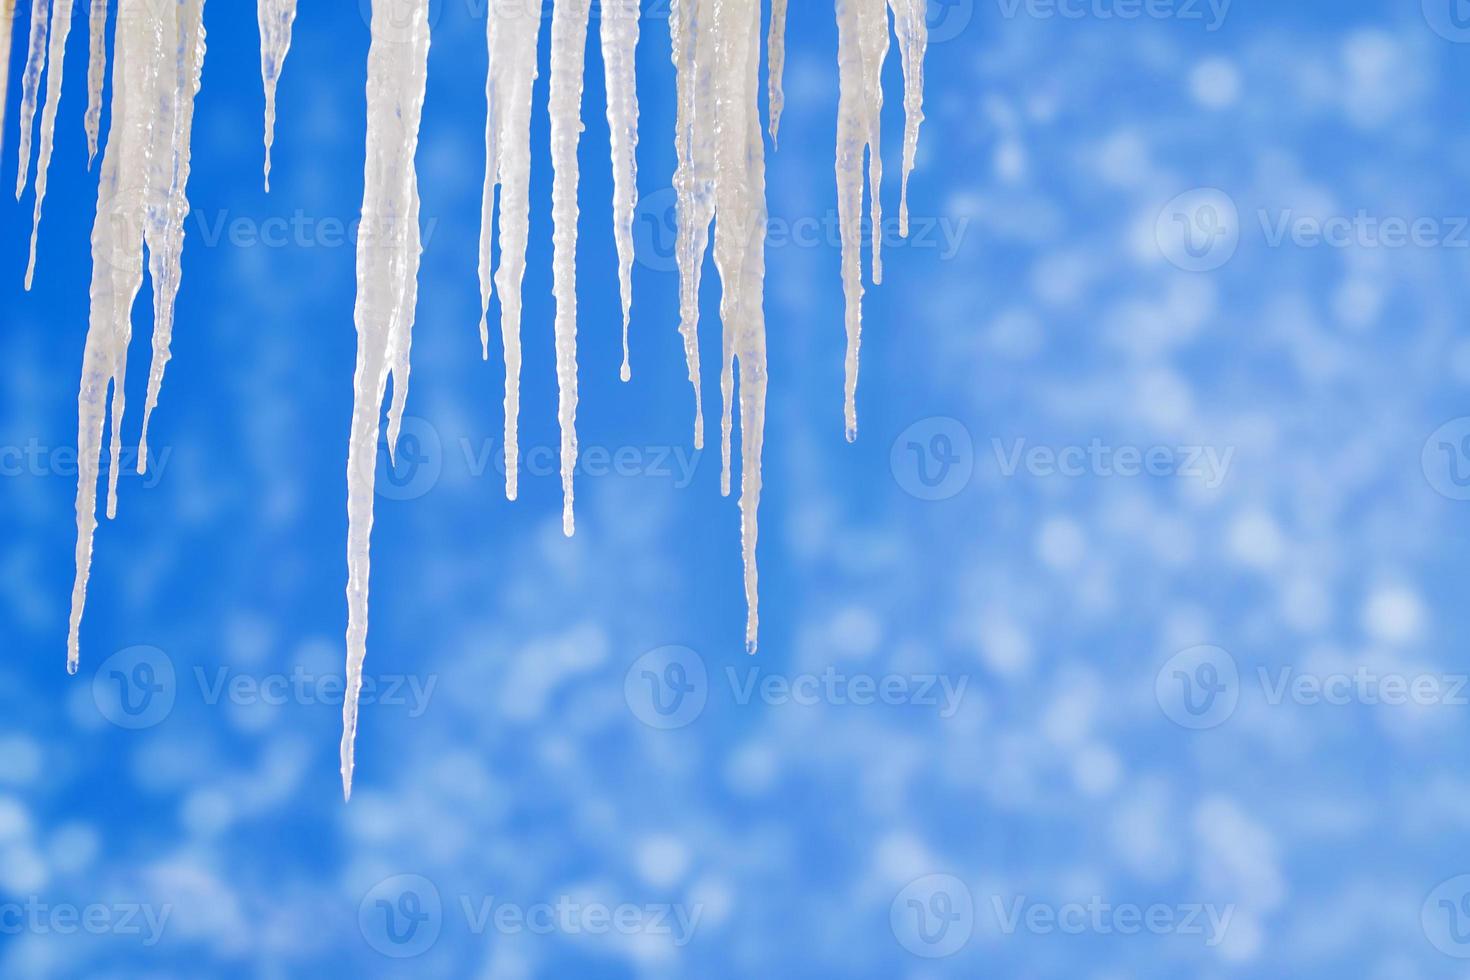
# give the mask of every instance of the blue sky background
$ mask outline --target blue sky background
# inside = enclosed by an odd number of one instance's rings
[[[380,976],[1365,977],[1386,980],[1464,976],[1470,943],[1465,581],[1470,530],[1470,122],[1470,12],[1446,3],[946,0],[932,3],[926,122],[911,192],[915,237],[885,249],[885,284],[867,293],[858,443],[842,440],[842,304],[835,230],[836,29],[828,4],[792,3],[781,149],[769,155],[768,402],[761,543],[762,649],[744,654],[738,509],[719,495],[717,450],[695,457],[668,239],[674,88],[664,8],[643,20],[632,384],[616,380],[621,354],[601,59],[590,43],[581,152],[579,518],[572,541],[558,526],[544,29],[524,334],[521,500],[506,503],[499,472],[502,363],[479,358],[476,264],[483,158],[484,4],[438,3],[419,163],[425,236],[406,444],[418,467],[379,478],[369,656],[354,800],[344,807],[336,770],[345,605],[345,461],[354,356],[354,251],[339,231],[361,208],[367,26],[351,3],[303,3],[281,89],[272,194],[262,193],[257,33],[251,5],[211,1],[173,361],[153,424],[156,470],[122,477],[119,517],[100,527],[78,677],[63,669],[74,530],[76,387],[85,332],[95,174],[84,169],[85,19],[72,34],[35,290],[21,291],[32,197],[0,207],[0,494],[0,973],[9,976]],[[902,111],[896,48],[886,71],[884,208],[896,217]],[[135,443],[146,376],[151,300],[138,302],[124,436]],[[717,279],[705,276],[705,393],[717,431]],[[0,185],[13,176],[22,41],[12,53]]]

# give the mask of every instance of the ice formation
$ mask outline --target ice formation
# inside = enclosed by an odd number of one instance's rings
[[[115,27],[110,128],[102,164],[92,244],[91,306],[79,400],[76,575],[68,641],[68,668],[77,670],[79,628],[88,581],[109,385],[112,392],[108,516],[115,514],[130,314],[147,264],[154,295],[153,352],[138,465],[145,466],[147,430],[169,355],[186,215],[193,109],[205,52],[202,0],[121,0]],[[721,490],[730,493],[732,432],[737,398],[741,436],[740,510],[749,651],[758,637],[757,540],[767,375],[763,302],[766,222],[764,136],[760,118],[761,0],[670,0],[670,31],[676,80],[675,174],[679,325],[694,397],[694,444],[702,449],[704,434],[698,335],[701,268],[711,244],[720,283]],[[350,796],[367,630],[373,495],[384,400],[391,381],[386,443],[394,455],[406,401],[421,249],[416,155],[426,86],[430,0],[372,0],[367,78],[367,136],[354,317],[358,343],[348,461],[347,695],[344,700],[341,765],[344,793]],[[493,0],[482,8],[487,21],[486,162],[479,258],[481,356],[488,357],[490,303],[498,289],[505,372],[506,495],[516,498],[522,296],[529,228],[532,111],[543,0]],[[908,234],[907,190],[921,121],[926,0],[837,0],[839,95],[836,164],[847,341],[844,411],[849,440],[856,432],[855,394],[861,327],[863,189],[871,184],[872,280],[881,281],[881,74],[889,46],[889,11],[903,62],[905,123],[900,227]],[[554,324],[566,534],[572,533],[577,401],[576,335],[577,153],[591,0],[552,0],[549,111],[551,126]],[[614,183],[612,207],[623,327],[622,380],[628,380],[638,131],[635,53],[639,38],[639,0],[601,0],[599,25]],[[268,190],[275,88],[291,39],[296,0],[257,0],[265,110],[265,177]],[[76,0],[52,0],[50,70],[37,175],[36,221],[40,214],[60,93],[66,36]],[[22,84],[20,194],[26,182],[34,115],[47,56],[47,0],[34,0]],[[87,132],[90,156],[97,151],[106,50],[107,0],[90,0]],[[766,83],[769,135],[775,144],[783,107],[787,0],[770,0]],[[10,17],[0,28],[0,52],[9,48]]]
[[[41,126],[41,141],[35,179],[35,196],[28,264],[25,276],[25,289],[29,291],[32,285],[36,260],[36,249],[43,204],[47,188],[48,172],[54,144],[54,132],[64,70],[65,45],[70,32],[73,0],[54,0],[52,8],[52,29],[48,59],[46,99]]]
[[[265,191],[269,192],[270,186],[271,156],[276,118],[276,92],[281,70],[290,47],[292,30],[296,14],[296,0],[258,0],[257,14],[261,54],[261,71],[265,97],[264,143],[265,147],[264,174]]]
[[[12,30],[14,22],[14,0],[0,0],[0,64],[6,67],[0,74],[0,125],[3,125],[8,97],[8,70],[12,38]]]

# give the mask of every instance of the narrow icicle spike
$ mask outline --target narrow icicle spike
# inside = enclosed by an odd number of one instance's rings
[[[14,0],[0,0],[0,66],[4,66],[0,73],[0,146],[3,146],[3,127],[8,99],[9,62],[12,43],[12,31],[15,18],[14,13]]]
[[[920,126],[923,120],[923,64],[928,42],[927,19],[927,0],[889,0],[894,16],[894,27],[899,45],[904,77],[905,128],[900,206],[900,236],[907,238],[909,231],[908,184],[915,164]]]
[[[582,128],[581,109],[586,39],[591,0],[554,0],[551,30],[551,68],[549,105],[551,156],[553,169],[552,209],[553,223],[553,290],[555,301],[555,356],[558,381],[558,409],[563,497],[563,533],[569,537],[574,533],[574,498],[573,481],[578,452],[575,424],[577,403],[577,350],[576,259],[579,171],[577,153]]]
[[[889,13],[885,0],[866,0],[858,8],[862,32],[860,41],[863,63],[863,82],[866,93],[865,110],[868,152],[872,278],[874,285],[881,284],[883,275],[881,258],[882,238],[882,203],[881,190],[883,166],[880,135],[883,98],[882,71],[889,49]]]
[[[504,421],[504,450],[507,499],[515,500],[518,488],[518,423],[521,362],[520,332],[522,293],[529,230],[530,126],[532,95],[537,72],[537,53],[541,20],[542,0],[525,0],[521,3],[491,2],[487,10],[487,44],[490,52],[487,80],[486,166],[479,259],[482,313],[480,326],[483,356],[488,356],[488,309],[494,288],[500,291],[501,329],[505,366]],[[500,187],[499,241],[501,262],[491,277],[496,186]]]
[[[88,169],[92,165],[98,149],[103,87],[107,65],[106,42],[107,0],[91,0],[89,15],[88,101],[85,117],[85,124],[88,146]]]
[[[54,132],[64,73],[65,44],[70,31],[73,6],[72,0],[54,0],[51,10],[51,17],[54,27],[51,33],[46,98],[41,125],[41,141],[37,165],[33,222],[27,269],[23,288],[31,290],[35,270],[37,242],[43,204],[47,189],[48,171],[54,143]]]
[[[19,156],[15,197],[19,200],[28,181],[35,114],[41,78],[47,54],[47,13],[46,0],[32,0],[30,28],[26,60],[22,78],[22,98],[20,108],[20,123]]]
[[[358,343],[348,464],[348,611],[346,677],[340,757],[344,797],[350,799],[359,701],[366,648],[374,485],[383,401],[390,374],[396,394],[389,427],[394,436],[407,382],[407,349],[413,321],[420,250],[417,179],[414,164],[423,106],[429,45],[428,0],[373,0],[367,79],[367,135],[362,220],[357,249],[357,294],[354,317]]]
[[[276,92],[281,71],[291,44],[292,29],[296,13],[296,0],[258,0],[257,15],[260,38],[261,68],[265,100],[264,148],[264,182],[266,193],[270,191],[271,151],[273,146],[276,115]]]
[[[633,232],[634,213],[637,206],[637,181],[638,105],[636,87],[635,52],[639,37],[640,0],[603,0],[600,9],[600,35],[607,96],[607,117],[609,125],[614,179],[613,215],[618,257],[622,322],[623,359],[620,371],[621,381],[630,381],[629,330],[632,295],[631,276],[634,257]]]
[[[145,238],[154,299],[154,321],[151,364],[136,468],[140,474],[147,471],[149,426],[160,395],[166,365],[170,359],[175,303],[182,279],[181,265],[185,222],[190,209],[186,194],[191,168],[191,145],[195,98],[201,86],[203,62],[206,50],[201,0],[188,0],[179,9],[178,42],[171,65],[172,99],[170,111],[159,117],[153,128],[154,147]]]
[[[73,588],[68,645],[68,671],[75,674],[79,663],[79,630],[86,597],[96,520],[96,501],[109,383],[112,389],[113,451],[120,446],[119,430],[124,403],[126,353],[131,334],[131,312],[143,276],[143,231],[147,212],[156,110],[163,97],[161,79],[169,62],[164,38],[176,38],[177,10],[174,4],[155,5],[148,0],[123,0],[119,11],[111,112],[112,126],[100,176],[96,218],[92,235],[92,271],[89,320],[79,394],[76,576]],[[115,513],[115,495],[110,489],[109,516]]]
[[[768,92],[769,130],[774,148],[777,143],[781,116],[784,108],[783,78],[785,55],[785,29],[787,14],[788,0],[771,0],[771,12],[767,46],[768,50]]]
[[[675,253],[680,279],[680,331],[684,344],[687,368],[695,397],[694,448],[703,449],[704,432],[698,333],[700,279],[715,207],[713,159],[714,116],[712,66],[714,40],[712,0],[670,0],[670,23],[672,57],[676,70],[676,119],[675,142],[677,158],[674,186],[676,201],[676,230]]]

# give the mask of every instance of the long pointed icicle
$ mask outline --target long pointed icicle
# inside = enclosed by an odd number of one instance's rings
[[[889,0],[894,16],[894,27],[900,50],[904,79],[905,132],[903,148],[903,163],[900,206],[900,236],[907,238],[909,230],[908,184],[915,164],[920,126],[923,120],[923,65],[928,42],[927,17],[927,0]]]
[[[32,286],[36,261],[36,249],[43,204],[47,189],[49,165],[54,145],[54,133],[64,74],[65,45],[70,31],[73,5],[72,0],[53,0],[52,17],[53,28],[51,34],[46,98],[41,125],[41,141],[37,165],[33,222],[27,269],[23,286],[28,292]]]
[[[0,146],[3,146],[3,126],[8,98],[9,61],[12,44],[12,30],[15,18],[14,13],[14,0],[0,0],[0,65],[5,66],[0,72]]]
[[[520,328],[522,307],[522,289],[529,231],[530,121],[533,90],[536,76],[542,0],[524,0],[524,4],[490,3],[487,10],[487,43],[490,61],[487,75],[486,174],[483,199],[479,263],[482,309],[480,329],[483,356],[488,357],[488,310],[493,291],[500,290],[501,330],[505,370],[504,415],[504,450],[507,499],[516,500],[518,489],[518,425],[521,360]],[[501,262],[491,277],[492,239],[495,226],[495,187],[500,186],[499,242]]]
[[[112,127],[100,177],[96,220],[92,234],[93,269],[90,290],[90,311],[79,394],[76,576],[73,589],[68,644],[68,671],[75,674],[79,664],[79,628],[85,601],[96,524],[96,500],[109,382],[113,390],[112,408],[115,432],[123,410],[124,374],[127,348],[131,335],[131,309],[141,284],[143,269],[142,242],[152,149],[150,127],[160,68],[165,61],[162,43],[166,32],[160,21],[172,5],[153,5],[147,0],[123,0],[119,11],[111,111]]]
[[[756,552],[767,378],[763,296],[766,219],[764,146],[758,111],[760,10],[758,0],[722,0],[713,27],[716,50],[715,140],[716,206],[714,256],[722,285],[721,316],[725,355],[722,373],[726,420],[729,414],[731,360],[738,362],[742,452],[741,475],[742,553],[748,611],[746,633],[747,651],[755,653],[758,633],[758,600]],[[724,443],[728,452],[729,422],[724,423]]]
[[[629,353],[629,326],[632,297],[631,276],[634,258],[633,223],[638,198],[636,157],[639,114],[636,87],[635,52],[639,37],[639,0],[603,0],[601,7],[600,35],[603,60],[614,179],[613,214],[618,257],[622,319],[623,359],[620,371],[621,381],[628,382],[631,376]]]
[[[348,609],[346,680],[340,753],[344,797],[350,798],[354,763],[354,746],[366,648],[373,496],[383,397],[391,373],[398,403],[398,389],[407,384],[405,352],[413,321],[420,243],[417,231],[418,200],[415,158],[422,114],[430,37],[427,0],[411,0],[407,10],[396,0],[373,0],[367,86],[367,133],[362,226],[357,249],[357,297],[354,315],[358,344],[348,465]]]
[[[90,168],[98,150],[102,97],[107,62],[106,43],[107,0],[91,0],[89,19],[88,102],[85,117],[85,127],[88,145],[88,167]]]
[[[577,402],[577,344],[576,259],[579,172],[577,150],[583,126],[580,115],[590,0],[555,0],[551,30],[551,69],[549,106],[551,154],[553,170],[552,208],[553,224],[553,288],[556,310],[554,323],[563,498],[563,531],[568,537],[574,533],[574,473],[578,452],[575,425]]]
[[[28,181],[35,114],[41,79],[47,52],[47,13],[46,0],[33,0],[32,4],[27,55],[22,80],[22,97],[20,109],[20,126],[19,155],[15,196],[19,200]]]
[[[704,427],[698,333],[700,280],[714,209],[712,65],[714,33],[702,18],[713,18],[714,4],[709,0],[670,0],[671,55],[676,69],[676,144],[677,165],[673,183],[676,196],[677,226],[675,251],[680,281],[680,332],[683,339],[689,378],[695,394],[694,447],[703,449]]]
[[[261,67],[265,101],[264,144],[265,148],[264,181],[266,193],[270,191],[271,152],[273,143],[276,117],[276,92],[281,71],[291,44],[292,30],[297,8],[296,0],[258,0],[257,16],[260,37]]]
[[[866,96],[863,109],[866,120],[868,153],[872,278],[875,285],[881,284],[883,275],[881,258],[882,240],[882,201],[881,190],[883,167],[880,136],[881,114],[883,102],[882,71],[889,49],[889,14],[885,0],[866,0],[858,6],[861,29],[860,44],[863,62],[863,80]]]
[[[767,46],[768,52],[768,96],[769,130],[773,145],[777,144],[780,121],[784,106],[783,78],[785,55],[785,29],[787,14],[788,0],[771,0],[771,13]]]
[[[176,298],[180,287],[184,227],[190,208],[187,197],[187,186],[191,170],[191,145],[195,98],[201,86],[203,61],[206,53],[202,0],[191,0],[180,7],[179,40],[173,69],[174,95],[171,119],[161,118],[153,129],[155,165],[167,161],[167,166],[154,165],[145,235],[154,299],[154,325],[152,337],[152,354],[136,471],[146,473],[149,428],[153,411],[157,406],[170,350]]]

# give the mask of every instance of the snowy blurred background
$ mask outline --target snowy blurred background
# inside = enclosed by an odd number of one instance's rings
[[[479,360],[476,254],[483,161],[484,2],[438,0],[421,151],[425,251],[404,462],[379,478],[371,629],[355,798],[344,807],[336,770],[344,623],[345,459],[354,353],[352,224],[361,204],[366,26],[353,2],[303,3],[282,84],[272,194],[261,191],[261,98],[254,5],[212,0],[174,357],[153,428],[154,471],[123,474],[119,517],[100,528],[79,676],[64,673],[67,601],[73,570],[76,403],[96,192],[82,130],[87,33],[78,3],[34,292],[20,290],[32,198],[0,207],[0,616],[0,974],[7,976],[799,977],[1458,977],[1470,955],[1470,688],[1466,685],[1470,511],[1470,112],[1470,9],[1460,0],[1384,4],[1346,0],[932,0],[927,102],[909,242],[886,229],[886,283],[867,294],[858,443],[842,440],[842,313],[835,226],[836,33],[829,3],[793,2],[781,148],[770,156],[769,345],[760,653],[744,654],[737,507],[719,495],[717,450],[694,455],[671,260],[672,85],[665,3],[647,0],[639,62],[643,119],[631,385],[616,380],[621,354],[600,53],[589,45],[581,187],[578,535],[560,536],[550,289],[549,164],[538,150],[526,295],[522,499],[502,496],[500,356]],[[902,106],[896,49],[886,73],[884,204],[896,219]],[[0,186],[14,175],[24,10],[12,56]],[[141,407],[148,345],[148,287],[138,302],[128,401]],[[717,349],[716,279],[705,277],[705,351]],[[533,140],[544,149],[545,34]],[[713,355],[705,358],[707,403],[718,399]]]

